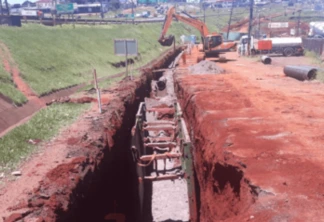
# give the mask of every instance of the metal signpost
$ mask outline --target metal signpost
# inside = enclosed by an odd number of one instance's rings
[[[74,13],[74,5],[73,3],[70,3],[66,4],[57,4],[56,7],[57,14],[70,14]]]
[[[115,55],[120,56],[125,56],[126,62],[125,60],[126,68],[126,76],[128,76],[128,56],[137,56],[138,54],[138,47],[137,40],[135,39],[115,39],[114,42],[114,49]]]
[[[97,98],[98,102],[99,113],[102,113],[101,98],[100,90],[98,86],[98,82],[97,77],[96,69],[93,70],[94,80],[94,86],[96,90],[97,94]]]

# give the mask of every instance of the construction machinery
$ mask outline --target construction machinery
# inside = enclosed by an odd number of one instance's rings
[[[183,15],[176,13],[175,7],[170,7],[165,18],[165,19],[160,37],[158,41],[163,46],[171,46],[174,41],[174,36],[172,35],[165,37],[168,30],[174,18],[175,19],[191,26],[197,29],[201,33],[202,46],[200,47],[201,51],[204,51],[204,58],[209,57],[218,57],[220,53],[226,52],[236,48],[236,42],[223,42],[222,34],[214,33],[210,33],[205,23],[198,19],[194,18],[188,14]]]

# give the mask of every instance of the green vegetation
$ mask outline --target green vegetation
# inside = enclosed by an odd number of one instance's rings
[[[316,75],[316,79],[322,82],[324,82],[324,70],[318,70],[318,71]]]
[[[0,93],[8,97],[14,101],[17,105],[26,102],[26,98],[15,86],[13,82],[10,74],[4,70],[5,69],[1,66],[2,64],[2,62],[0,62]]]
[[[156,57],[168,48],[160,46],[157,41],[161,30],[161,24],[120,25],[96,26],[78,26],[74,29],[71,25],[65,25],[62,27],[48,27],[28,24],[21,28],[1,27],[0,38],[9,48],[16,63],[18,64],[23,77],[27,82],[39,95],[55,89],[58,89],[88,81],[92,79],[92,69],[97,68],[98,77],[111,75],[125,70],[122,68],[116,69],[110,64],[124,60],[124,57],[119,57],[114,55],[113,40],[116,38],[134,38],[138,40],[139,49],[142,59],[142,64],[146,63]],[[183,34],[188,34],[188,29],[183,29],[184,25],[179,23],[174,23],[168,32],[178,37]]]
[[[31,139],[34,140],[36,139],[44,141],[50,139],[58,133],[59,129],[70,124],[77,119],[80,113],[90,106],[87,104],[55,104],[40,111],[30,120],[26,123],[14,129],[6,135],[0,139],[0,172],[9,170],[13,169],[16,165],[20,161],[25,158],[35,150],[38,147],[27,142]]]
[[[308,49],[305,53],[305,57],[306,57],[310,58],[313,65],[319,68],[316,76],[316,79],[323,82],[324,80],[324,66],[322,61],[319,55],[318,56],[315,52],[311,51],[308,51]]]
[[[312,59],[312,63],[320,65],[318,64],[321,64],[321,60],[319,55],[318,55],[314,52],[313,51],[305,50],[305,56]]]
[[[89,82],[93,79],[92,72],[93,68],[97,69],[98,78],[125,71],[125,68],[114,68],[111,64],[126,59],[113,54],[113,39],[118,38],[134,38],[138,40],[141,57],[131,68],[133,75],[137,76],[140,72],[135,69],[145,64],[169,48],[160,46],[157,41],[161,28],[161,24],[134,25],[85,26],[78,26],[74,29],[70,24],[62,27],[48,27],[37,25],[25,25],[21,28],[0,27],[0,39],[8,46],[15,61],[19,66],[22,76],[33,89],[40,94],[53,90],[84,82]],[[57,134],[60,128],[68,125],[77,118],[79,114],[89,106],[76,104],[63,104],[61,105],[53,105],[40,111],[26,123],[16,128],[0,139],[0,172],[12,170],[19,162],[35,151],[38,147],[27,142],[31,139],[48,140]],[[19,102],[26,101],[22,94],[15,88],[10,75],[0,65],[0,92]],[[168,34],[174,34],[179,43],[179,35],[191,33],[191,29],[185,29],[183,24],[174,22]],[[99,83],[99,87],[103,89],[125,77],[107,79]]]
[[[124,57],[115,56],[113,50],[113,40],[116,38],[136,38],[139,44],[139,48],[142,58],[141,64],[143,65],[167,49],[159,45],[157,41],[160,33],[162,24],[121,25],[78,26],[74,29],[72,25],[66,25],[54,27],[26,24],[22,28],[0,27],[0,40],[4,42],[10,49],[14,59],[18,65],[23,77],[32,88],[40,95],[53,90],[58,89],[88,81],[92,79],[92,69],[96,68],[98,73],[98,77],[108,76],[125,70],[122,68],[115,68],[110,64],[124,60]],[[206,23],[211,32],[220,32],[221,29],[228,24],[230,8],[214,9],[206,9]],[[173,22],[168,34],[173,34],[177,37],[183,34],[199,34],[195,29],[182,23]],[[18,103],[25,101],[23,96],[15,89],[12,84],[2,84],[0,90],[4,94],[8,96]],[[233,14],[232,23],[236,22],[248,16],[249,12],[248,8],[233,8]],[[260,14],[272,14],[282,12],[285,8],[277,6],[272,6],[264,11],[260,11]],[[2,72],[0,69],[0,76]]]

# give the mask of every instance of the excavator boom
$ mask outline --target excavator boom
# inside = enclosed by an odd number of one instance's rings
[[[168,36],[170,37],[165,37],[166,34],[171,24],[173,19],[173,14],[175,13],[175,9],[174,7],[170,7],[168,11],[166,16],[165,19],[162,30],[159,40],[158,40],[161,45],[164,46],[171,46],[173,44],[174,40],[174,36],[172,35]]]
[[[161,34],[159,40],[158,40],[162,46],[171,46],[174,41],[174,36],[170,35],[171,36],[165,37],[165,36],[172,22],[173,18],[174,18],[187,24],[195,28],[200,32],[203,37],[208,35],[210,34],[206,24],[199,20],[191,17],[181,16],[183,15],[176,14],[175,7],[171,7],[168,11],[166,15]]]
[[[236,47],[236,42],[228,42],[224,43],[221,35],[217,33],[210,33],[205,23],[198,19],[194,18],[187,14],[185,16],[180,14],[176,13],[175,7],[171,7],[168,11],[165,19],[160,37],[158,41],[159,41],[162,46],[171,46],[174,41],[174,36],[170,35],[171,36],[165,37],[165,36],[171,24],[173,19],[175,19],[191,26],[195,28],[200,32],[202,39],[202,49],[205,53],[205,57],[217,57],[221,53],[228,51]]]

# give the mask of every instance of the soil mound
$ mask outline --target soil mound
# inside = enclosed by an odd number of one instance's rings
[[[189,70],[191,74],[220,74],[225,73],[225,70],[218,66],[213,62],[205,60],[202,61],[194,65],[189,67]]]

